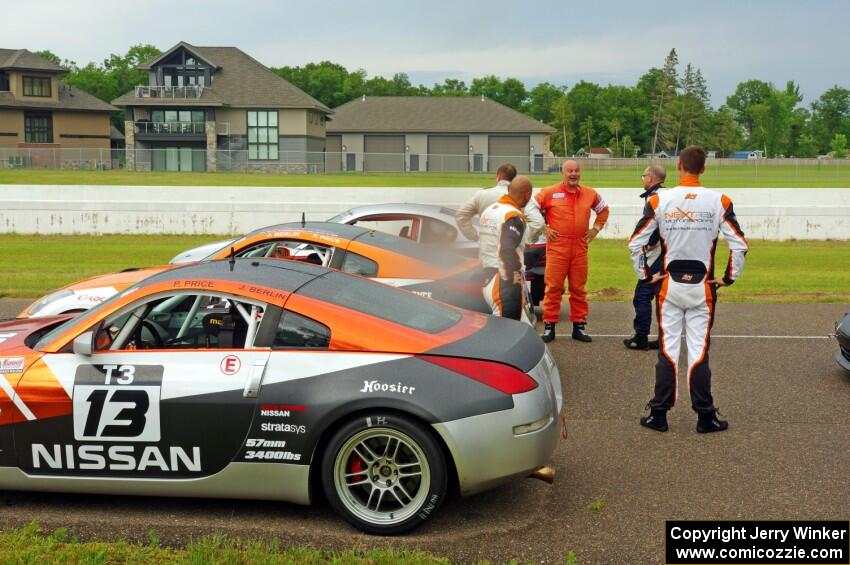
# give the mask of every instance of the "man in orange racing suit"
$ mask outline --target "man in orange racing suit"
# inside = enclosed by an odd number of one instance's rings
[[[564,292],[564,283],[566,278],[569,286],[570,318],[573,324],[572,338],[580,341],[589,343],[593,339],[585,332],[588,310],[585,286],[588,273],[588,245],[603,228],[608,218],[609,212],[607,204],[595,190],[580,184],[580,167],[577,161],[567,159],[562,166],[563,182],[543,189],[535,197],[546,222],[545,232],[547,237],[545,275],[544,273],[545,291],[543,305],[544,333],[542,337],[544,342],[550,342],[555,339],[555,325],[559,321],[561,300]],[[591,210],[596,214],[594,225],[589,229]]]
[[[697,432],[706,433],[727,430],[728,422],[718,419],[711,391],[711,373],[708,354],[718,287],[731,285],[741,275],[748,246],[736,218],[731,200],[726,196],[703,187],[699,177],[704,172],[706,155],[702,147],[690,146],[681,152],[678,165],[680,180],[678,186],[649,198],[629,244],[634,267],[640,279],[653,283],[662,282],[656,301],[660,348],[656,368],[655,394],[648,406],[652,413],[640,419],[640,425],[663,432],[668,430],[667,412],[675,403],[677,396],[678,361],[683,328],[686,334],[687,354],[687,381],[693,410],[698,413]],[[643,259],[643,249],[657,227],[663,251],[661,271],[653,275]],[[715,250],[719,233],[727,240],[730,256],[722,278],[714,276]]]

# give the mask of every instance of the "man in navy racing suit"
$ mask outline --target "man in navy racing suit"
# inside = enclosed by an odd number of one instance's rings
[[[624,340],[625,347],[629,349],[640,350],[658,349],[658,340],[649,341],[648,337],[652,320],[652,303],[657,293],[659,284],[646,281],[639,279],[634,290],[633,304],[635,312],[633,324],[635,334],[630,338]],[[645,202],[662,188],[662,184],[666,178],[666,172],[663,166],[657,165],[649,165],[641,176],[643,184],[644,191],[640,196]],[[657,228],[651,235],[647,244],[643,250],[643,260],[648,267],[650,275],[654,275],[660,271],[661,265],[661,248],[660,235]]]

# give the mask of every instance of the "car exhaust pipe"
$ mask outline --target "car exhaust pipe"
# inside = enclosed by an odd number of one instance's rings
[[[540,480],[545,482],[549,484],[553,484],[555,479],[556,470],[551,466],[546,465],[539,468],[530,474],[527,478],[532,478]]]

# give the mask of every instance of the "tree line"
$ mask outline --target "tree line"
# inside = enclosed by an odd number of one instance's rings
[[[829,154],[845,158],[850,134],[850,90],[834,85],[807,107],[803,106],[799,85],[790,80],[782,87],[756,79],[739,83],[734,93],[718,108],[713,108],[703,72],[691,62],[681,66],[675,48],[671,50],[660,66],[651,68],[632,86],[598,84],[582,80],[571,87],[544,82],[529,88],[517,78],[489,75],[472,79],[471,83],[452,78],[430,86],[412,84],[407,74],[399,72],[391,77],[369,76],[364,69],[349,70],[342,65],[328,61],[295,66],[272,67],[273,71],[331,108],[362,96],[485,96],[554,127],[549,149],[559,155],[571,154],[583,148],[608,147],[619,158],[664,151],[673,155],[686,146],[697,143],[724,156],[738,150],[759,150],[769,157],[812,157]],[[101,63],[90,63],[81,67],[48,51],[37,52],[69,69],[62,80],[108,102],[142,84],[147,84],[147,73],[134,67],[161,52],[153,45],[135,45],[124,55],[113,54]],[[124,118],[116,117],[115,124],[121,126]]]

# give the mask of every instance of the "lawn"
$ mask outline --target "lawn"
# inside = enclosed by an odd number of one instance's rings
[[[0,235],[0,296],[31,298],[39,297],[54,289],[83,278],[128,268],[164,264],[180,251],[222,238],[218,236],[141,236],[119,235],[93,236],[42,236]],[[741,282],[720,291],[725,300],[771,302],[850,302],[850,246],[845,242],[798,241],[780,242],[753,240]],[[590,272],[588,288],[594,300],[630,300],[635,280],[624,241],[598,239],[591,246]],[[728,254],[725,245],[720,244],[717,254],[717,265],[725,265]]]
[[[160,547],[155,531],[148,532],[149,542],[145,545],[123,541],[111,542],[82,542],[68,535],[67,529],[58,529],[52,532],[43,532],[35,523],[21,529],[7,529],[0,534],[0,562],[27,564],[99,564],[132,563],[141,565],[166,563],[173,564],[202,564],[225,563],[234,565],[273,564],[322,564],[326,563],[360,565],[413,565],[448,564],[448,560],[424,552],[393,550],[350,550],[342,552],[332,552],[300,547],[282,548],[280,542],[242,542],[218,535],[191,542],[184,548]]]
[[[79,184],[133,186],[200,186],[325,186],[370,187],[393,186],[418,187],[485,187],[493,184],[493,175],[488,173],[349,173],[301,175],[297,174],[232,173],[226,172],[210,173],[44,170],[6,170],[0,170],[0,184]],[[727,161],[709,162],[704,179],[706,186],[721,188],[777,187],[806,187],[811,188],[850,187],[850,160],[827,161],[821,164],[797,164],[793,162],[752,160],[731,164]],[[643,160],[627,160],[620,169],[602,168],[591,160],[583,164],[583,183],[596,187],[627,187],[640,185],[640,175],[647,162]],[[559,174],[536,174],[531,176],[534,186],[541,187],[561,181]],[[674,161],[665,163],[670,177],[668,185],[672,186],[677,178]]]

